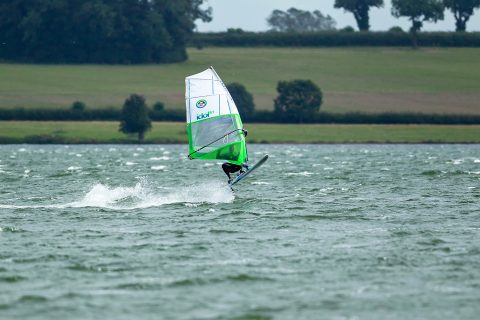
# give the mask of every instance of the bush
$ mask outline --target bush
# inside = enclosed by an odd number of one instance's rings
[[[393,33],[404,33],[404,31],[401,27],[397,26],[395,26],[391,27],[388,31],[388,32]]]
[[[153,106],[153,110],[157,112],[160,112],[164,110],[165,108],[165,106],[163,102],[157,101]]]
[[[245,31],[243,29],[239,28],[228,28],[227,31],[227,33],[244,33]]]
[[[342,32],[346,32],[351,33],[355,32],[355,29],[351,26],[347,26],[339,30]]]
[[[80,112],[70,109],[48,109],[44,108],[40,109],[32,109],[16,108],[14,109],[0,109],[0,120],[12,120],[35,121],[106,121],[119,120],[120,116],[120,113],[118,109],[110,108],[90,110],[87,110]]]
[[[248,120],[252,118],[255,112],[255,106],[253,97],[251,93],[249,93],[243,85],[238,83],[231,83],[226,86],[232,97],[236,105],[239,110],[241,116],[246,120]]]
[[[141,143],[144,139],[144,135],[151,127],[151,121],[149,116],[149,112],[144,97],[140,95],[136,94],[132,94],[125,102],[122,109],[121,116],[120,131],[127,134],[138,134],[138,139]]]
[[[185,122],[186,120],[186,114],[184,110],[165,110],[161,111],[150,111],[150,116],[151,120],[156,121],[168,121]]]
[[[81,112],[85,111],[86,107],[86,104],[83,102],[79,101],[75,101],[71,106],[71,109],[74,111]]]
[[[279,119],[290,119],[295,122],[305,122],[305,120],[312,117],[318,112],[323,101],[323,96],[319,87],[310,80],[296,80],[292,81],[280,81],[277,86],[277,90],[279,94],[275,101],[274,107]]]

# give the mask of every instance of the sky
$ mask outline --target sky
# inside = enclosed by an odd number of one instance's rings
[[[299,9],[312,11],[319,10],[324,14],[331,15],[337,22],[337,28],[342,28],[349,25],[356,28],[356,22],[351,13],[346,13],[341,9],[333,9],[334,0],[206,0],[204,7],[209,6],[213,8],[213,20],[209,23],[197,22],[198,31],[203,32],[211,31],[216,32],[225,31],[229,28],[240,28],[247,31],[264,31],[268,29],[266,19],[274,9],[286,10],[291,7]],[[396,19],[391,14],[391,0],[385,0],[385,7],[380,9],[372,8],[370,12],[370,21],[371,29],[375,31],[387,30],[394,26],[399,26],[406,30],[410,28],[410,23],[407,18]],[[455,20],[451,12],[446,11],[444,20],[437,23],[425,23],[423,30],[428,31],[455,31]],[[480,31],[480,10],[477,10],[467,25],[468,31]]]

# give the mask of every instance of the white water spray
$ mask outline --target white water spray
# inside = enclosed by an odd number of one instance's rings
[[[218,204],[219,203],[231,203],[234,199],[234,194],[226,184],[212,181],[192,186],[186,186],[169,189],[159,192],[150,188],[146,182],[139,182],[133,187],[113,187],[102,184],[96,184],[85,194],[81,200],[64,204],[36,205],[0,205],[0,208],[11,209],[46,208],[80,208],[91,207],[113,209],[130,210],[142,208],[159,207],[163,205],[179,203],[187,205],[198,205],[204,203]]]

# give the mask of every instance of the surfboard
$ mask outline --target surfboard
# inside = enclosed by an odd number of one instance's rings
[[[244,179],[255,170],[264,164],[268,159],[268,155],[265,155],[261,160],[252,166],[245,172],[240,174],[228,184],[231,186],[232,186]]]

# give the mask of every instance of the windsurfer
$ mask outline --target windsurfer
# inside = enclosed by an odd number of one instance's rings
[[[244,173],[248,169],[248,165],[249,164],[245,163],[241,165],[238,165],[231,162],[227,162],[223,164],[222,163],[222,168],[225,173],[228,177],[228,182],[229,184],[232,180],[231,175],[229,174],[233,174],[237,172],[240,172],[240,174]],[[245,137],[248,135],[248,131],[243,129],[242,130],[242,131]]]

